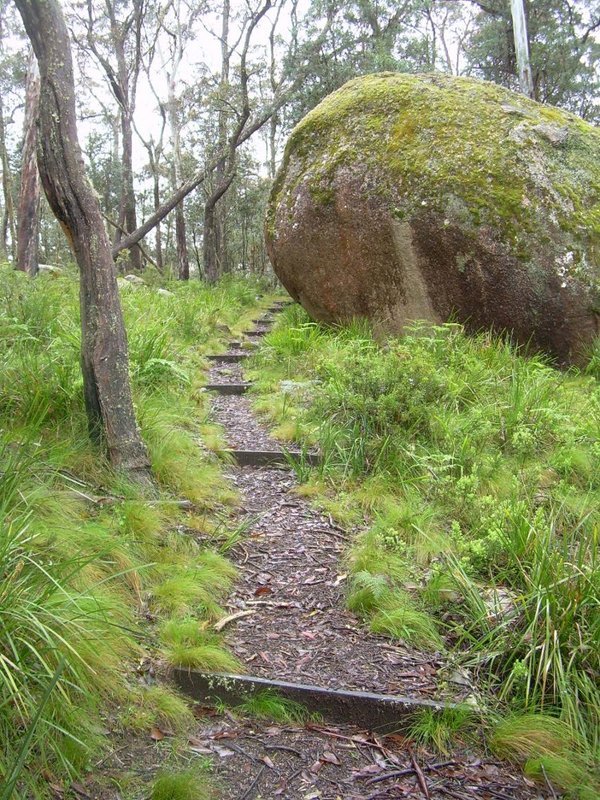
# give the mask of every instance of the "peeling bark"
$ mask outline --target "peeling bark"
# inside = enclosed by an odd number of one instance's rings
[[[128,348],[111,249],[95,193],[85,174],[82,155],[77,136],[73,72],[69,37],[58,0],[15,0],[38,61],[40,73],[40,109],[38,127],[38,164],[43,187],[53,212],[60,223],[74,252],[80,271],[80,299],[82,334],[81,358],[85,404],[91,437],[105,446],[112,465],[125,471],[129,477],[145,484],[150,484],[150,463],[135,418],[128,371]]]

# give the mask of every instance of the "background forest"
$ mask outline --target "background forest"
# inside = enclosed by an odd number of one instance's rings
[[[77,98],[82,142],[91,179],[98,193],[122,271],[129,272],[151,265],[186,280],[191,271],[213,281],[228,271],[264,274],[268,269],[262,234],[265,201],[288,132],[305,113],[351,77],[375,71],[433,71],[484,78],[512,88],[518,88],[510,7],[504,0],[407,0],[403,2],[355,2],[342,4],[291,0],[253,5],[240,2],[204,3],[107,0],[65,4],[78,69]],[[591,122],[598,120],[599,9],[596,1],[539,0],[526,4],[535,99],[569,109]],[[35,179],[20,181],[35,143],[26,135],[33,121],[27,111],[35,95],[34,65],[15,7],[4,2],[0,22],[0,155],[2,170],[2,212],[0,254],[32,272],[38,259],[24,244],[17,260],[18,227],[25,241],[31,242],[32,213],[27,214],[20,192],[36,193]],[[63,265],[72,258],[44,200],[39,203],[39,260],[42,264]],[[124,233],[137,230],[144,220],[150,220],[146,237],[129,250],[123,249]],[[198,187],[168,213],[167,202],[179,186]]]

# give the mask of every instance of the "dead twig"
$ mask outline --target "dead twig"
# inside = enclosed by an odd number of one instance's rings
[[[414,755],[410,749],[409,754],[414,770],[416,774],[419,785],[424,796],[429,800],[430,800],[430,795],[427,783],[425,776]]]
[[[270,750],[278,751],[289,752],[295,755],[300,758],[303,757],[301,752],[289,746],[272,744],[267,744],[264,740],[260,739],[258,741],[262,744],[265,749]]]
[[[240,611],[223,618],[213,625],[214,630],[218,632],[222,631],[228,624],[240,618],[255,614],[257,610],[251,609]]]
[[[267,766],[263,764],[255,777],[252,782],[248,787],[242,794],[238,800],[248,800],[251,796],[259,781],[263,773]]]
[[[384,755],[388,755],[391,752],[383,746],[373,742],[353,737],[346,736],[332,731],[326,728],[310,723],[305,726],[308,730],[312,730],[334,738],[351,742],[356,745],[363,745],[380,750]]]
[[[418,774],[413,762],[413,766],[399,770],[394,770],[378,776],[373,777],[366,781],[366,785],[375,784],[386,780],[413,774]],[[456,765],[456,761],[447,761],[424,766],[425,771],[433,771],[448,766]],[[411,755],[411,761],[413,758],[411,753]]]

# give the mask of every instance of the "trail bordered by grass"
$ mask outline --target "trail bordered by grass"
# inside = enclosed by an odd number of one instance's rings
[[[312,323],[295,307],[266,339],[250,374],[259,384],[254,406],[271,420],[276,435],[304,446],[318,444],[324,456],[320,468],[297,467],[306,494],[346,524],[371,523],[367,531],[356,539],[347,559],[351,576],[348,604],[372,629],[402,640],[424,643],[442,639],[458,667],[477,680],[488,715],[506,715],[502,751],[528,762],[532,773],[548,775],[557,786],[585,796],[597,780],[593,775],[600,745],[600,571],[597,566],[600,495],[600,390],[591,361],[590,374],[557,372],[538,357],[523,357],[507,344],[486,335],[466,337],[458,325],[415,326],[401,338],[378,344],[363,324],[330,331]],[[558,719],[562,745],[558,749],[523,731],[547,719]],[[578,770],[567,770],[568,752]]]

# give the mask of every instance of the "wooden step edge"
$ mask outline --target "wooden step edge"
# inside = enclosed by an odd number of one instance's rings
[[[268,467],[286,467],[290,465],[290,460],[299,463],[306,463],[312,466],[317,466],[321,460],[320,455],[316,453],[302,453],[290,451],[280,451],[228,449],[220,452],[229,458],[239,466]]]
[[[208,384],[203,387],[206,391],[211,391],[223,395],[241,395],[247,392],[252,385],[252,383],[226,383],[222,384]]]
[[[246,336],[255,337],[261,337],[265,335],[271,331],[267,330],[251,330],[249,331],[245,331],[244,335]]]
[[[282,697],[302,704],[311,712],[317,712],[327,721],[337,723],[348,723],[383,732],[403,731],[411,724],[415,714],[426,709],[437,711],[458,708],[457,703],[383,694],[363,691],[336,689],[244,675],[207,673],[180,668],[175,668],[173,675],[176,685],[187,695],[202,705],[214,706],[220,703],[235,706],[262,691],[269,690],[277,692]]]
[[[229,362],[233,363],[241,361],[249,358],[249,354],[241,354],[223,353],[225,354],[211,355],[207,355],[204,357],[208,360],[213,361]]]

